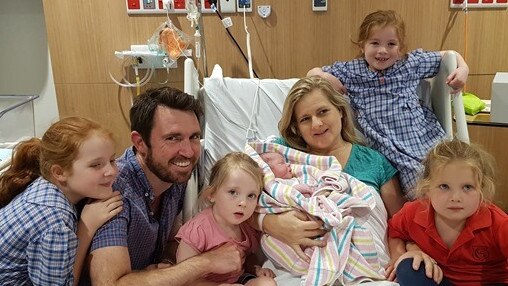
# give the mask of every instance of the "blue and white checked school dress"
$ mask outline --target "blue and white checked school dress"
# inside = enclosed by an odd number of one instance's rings
[[[336,62],[329,66],[324,66],[322,70],[331,74],[338,78],[348,90],[352,107],[356,114],[358,123],[370,146],[383,154],[400,172],[399,178],[404,192],[409,199],[414,199],[414,186],[422,168],[421,162],[429,150],[444,138],[445,133],[432,110],[422,104],[416,92],[417,86],[422,79],[435,76],[439,69],[441,57],[440,52],[428,52],[418,49],[407,54],[405,58],[401,59],[381,73],[369,70],[367,62],[362,58],[346,62]]]
[[[76,235],[78,217],[76,209],[60,190],[55,185],[40,177],[33,182],[20,194],[6,206],[0,210],[0,285],[73,285],[74,278],[73,273],[73,267],[78,244],[78,239]]]

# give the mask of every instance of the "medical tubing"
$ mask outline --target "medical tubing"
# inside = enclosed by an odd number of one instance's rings
[[[226,28],[226,30],[231,39],[233,40],[236,46],[241,53],[247,63],[249,63],[249,61],[247,57],[232,34],[231,33],[229,29],[230,28]],[[222,22],[223,18],[219,11],[216,9],[215,11],[216,13],[219,17]],[[255,71],[254,69],[253,72],[254,74],[258,79],[259,77]]]
[[[246,42],[247,50],[248,62],[249,76],[251,79],[254,78],[253,74],[252,61],[252,57],[250,41],[250,34],[248,31],[247,25],[246,22],[246,17],[245,10],[247,9],[244,9],[243,12],[243,17],[244,27],[246,34]]]
[[[122,77],[122,81],[126,82],[124,83],[120,82],[116,80],[110,72],[109,71],[109,75],[113,82],[120,86],[128,88],[136,87],[139,84],[129,82],[125,77],[125,76]],[[149,81],[153,75],[155,69],[152,62],[148,61],[152,64],[152,67],[147,70],[144,77],[140,80],[139,85],[139,87],[146,85]],[[132,59],[131,57],[127,57],[122,61],[122,65],[123,67],[127,59]],[[145,57],[140,55],[139,57],[145,61],[149,60]]]
[[[204,76],[204,77],[208,77],[209,76],[207,68],[206,57],[206,52],[205,33],[203,23],[203,17],[200,17],[198,20],[198,28],[200,32],[201,38],[200,36],[201,50],[202,58],[201,62],[203,66]],[[207,0],[202,0],[205,1],[209,1]]]
[[[464,61],[468,62],[467,61],[468,53],[468,47],[467,49],[468,44],[467,39],[468,15],[468,1],[464,1],[465,5],[464,3],[465,6],[463,10],[465,14],[464,19],[464,57],[463,55]],[[466,89],[467,81],[464,85],[463,90],[465,93]]]

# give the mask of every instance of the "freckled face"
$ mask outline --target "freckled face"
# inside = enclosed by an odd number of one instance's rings
[[[78,154],[69,171],[64,171],[63,175],[65,188],[64,192],[68,195],[71,202],[75,203],[84,198],[103,199],[109,197],[112,192],[112,184],[118,173],[118,169],[115,160],[115,147],[111,139],[94,134],[84,141],[79,149]]]

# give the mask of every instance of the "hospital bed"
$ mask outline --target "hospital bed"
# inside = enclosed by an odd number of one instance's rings
[[[232,151],[242,151],[248,138],[264,139],[272,135],[279,135],[277,126],[282,112],[282,107],[286,96],[293,85],[298,79],[252,79],[224,77],[220,66],[215,66],[210,77],[204,79],[203,87],[200,87],[198,73],[192,60],[187,58],[184,67],[184,91],[193,95],[200,100],[204,107],[204,117],[201,122],[203,133],[201,158],[199,165],[188,184],[183,213],[183,222],[187,221],[198,211],[197,200],[200,187],[205,184],[214,163],[228,153]],[[454,52],[447,52],[443,56],[439,72],[434,78],[422,81],[418,87],[418,93],[423,103],[432,107],[449,140],[454,137],[469,143],[469,139],[461,94],[451,95],[450,88],[446,83],[446,78],[457,66],[456,56]],[[372,224],[371,229],[376,233],[373,237],[381,262],[387,263],[389,258],[387,253],[385,237],[387,227],[385,219]],[[277,284],[286,286],[300,285],[300,278],[293,276],[287,272],[275,270],[268,260],[264,266],[274,269],[277,275]],[[399,285],[388,281],[369,282],[373,285]],[[383,217],[377,213],[374,217]],[[382,203],[380,196],[377,203]]]
[[[220,66],[216,65],[210,77],[204,79],[203,88],[199,84],[197,71],[192,60],[188,58],[185,62],[184,91],[197,97],[203,104],[205,113],[203,127],[202,153],[198,170],[199,176],[195,173],[189,185],[186,195],[186,201],[184,209],[184,221],[190,218],[197,210],[196,202],[198,194],[198,188],[209,176],[211,168],[216,161],[231,151],[242,151],[247,138],[253,138],[264,139],[271,135],[279,135],[277,125],[280,118],[285,97],[292,86],[299,79],[253,79],[224,77]],[[423,80],[418,87],[418,92],[424,104],[431,106],[449,139],[455,137],[465,142],[469,142],[469,138],[461,94],[451,95],[450,88],[446,83],[446,78],[457,66],[456,56],[454,52],[446,52],[443,57],[438,74],[432,79]]]

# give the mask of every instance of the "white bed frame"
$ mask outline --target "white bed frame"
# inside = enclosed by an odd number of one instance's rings
[[[204,87],[200,88],[198,73],[192,59],[186,59],[184,66],[184,91],[198,98],[204,106],[205,114],[204,122],[202,122],[204,137],[202,141],[202,151],[199,166],[188,183],[183,213],[183,222],[187,221],[198,211],[197,207],[198,189],[199,183],[206,180],[199,180],[197,175],[207,177],[212,164],[228,152],[233,151],[242,151],[246,140],[247,128],[250,120],[256,128],[253,134],[263,139],[269,136],[278,134],[277,124],[281,114],[283,101],[288,91],[298,79],[262,79],[228,78],[223,76],[221,67],[216,65],[210,77],[204,79]],[[456,56],[455,52],[451,51],[445,53],[442,59],[439,72],[434,78],[421,81],[418,92],[424,103],[432,107],[439,121],[446,133],[448,139],[455,137],[462,141],[469,143],[469,138],[461,94],[450,95],[451,88],[446,84],[446,78],[457,66]],[[257,108],[254,117],[250,116],[253,105]],[[233,117],[238,116],[235,120],[226,120]],[[219,106],[225,110],[215,110]],[[263,126],[262,121],[268,122]],[[455,133],[453,126],[455,120]],[[215,97],[211,98],[212,92]]]

